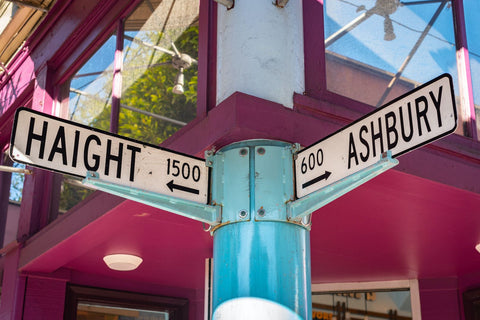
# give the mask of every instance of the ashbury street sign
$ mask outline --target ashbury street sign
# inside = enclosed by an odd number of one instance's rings
[[[208,186],[209,174],[204,160],[175,152],[98,130],[76,123],[50,116],[21,107],[16,113],[11,141],[10,156],[15,161],[62,173],[81,177],[85,177],[88,171],[96,172],[103,181],[180,198],[206,204],[208,199]]]
[[[359,171],[379,161],[382,153],[391,150],[393,158],[454,132],[456,128],[457,118],[451,75],[445,74],[391,102],[298,153],[295,162],[296,192],[299,198],[307,195]]]

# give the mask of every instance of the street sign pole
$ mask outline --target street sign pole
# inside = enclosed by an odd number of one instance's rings
[[[229,303],[234,305],[242,302],[241,298],[252,297],[269,300],[289,309],[303,319],[311,319],[311,292],[309,227],[307,223],[288,221],[287,216],[286,203],[294,200],[293,167],[293,149],[291,144],[268,140],[254,140],[236,143],[223,148],[206,159],[212,168],[212,203],[222,206],[222,222],[211,230],[214,238],[213,269],[213,301],[214,319],[236,319],[233,314],[226,314],[222,304]],[[295,319],[279,315],[274,317],[280,319]],[[234,313],[236,308],[227,309]]]
[[[16,161],[59,172],[85,177],[84,182],[101,190],[179,214],[208,224],[214,239],[213,258],[213,301],[214,319],[240,319],[237,313],[254,314],[257,309],[271,310],[273,319],[307,319],[311,318],[310,213],[397,164],[396,157],[455,131],[457,118],[451,76],[443,75],[382,107],[326,138],[301,151],[299,145],[270,140],[254,140],[238,142],[216,151],[206,151],[206,161],[104,132],[22,108],[16,113],[9,155]]]

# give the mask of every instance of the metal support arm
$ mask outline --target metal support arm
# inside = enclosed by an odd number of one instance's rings
[[[160,194],[115,184],[101,180],[98,173],[94,172],[88,172],[85,179],[81,182],[85,185],[91,186],[99,190],[148,205],[157,208],[165,210],[189,218],[212,225],[218,225],[221,219],[221,206],[211,206]]]
[[[398,160],[392,158],[390,151],[387,151],[376,164],[374,164],[360,171],[306,196],[293,202],[287,203],[287,215],[290,220],[297,221],[301,221],[302,218],[310,214],[357,187],[384,172],[398,164]]]

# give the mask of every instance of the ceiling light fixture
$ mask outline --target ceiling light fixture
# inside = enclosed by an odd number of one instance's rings
[[[475,247],[475,248],[480,254],[480,243],[478,243]]]
[[[137,256],[128,254],[113,254],[109,255],[105,255],[103,259],[106,264],[110,269],[118,271],[130,271],[134,270],[142,263],[143,259]]]

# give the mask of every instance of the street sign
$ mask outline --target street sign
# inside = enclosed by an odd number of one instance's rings
[[[347,126],[301,151],[297,155],[295,162],[296,194],[300,198],[353,174],[379,161],[382,153],[390,150],[394,158],[428,143],[438,139],[455,131],[457,120],[454,92],[450,75],[445,74],[396,99]]]
[[[14,161],[66,174],[85,178],[87,171],[96,172],[103,181],[201,203],[206,204],[208,199],[208,187],[209,173],[204,160],[165,149],[116,135],[73,122],[51,116],[25,108],[20,108],[16,113],[14,122],[10,148],[10,156]]]

